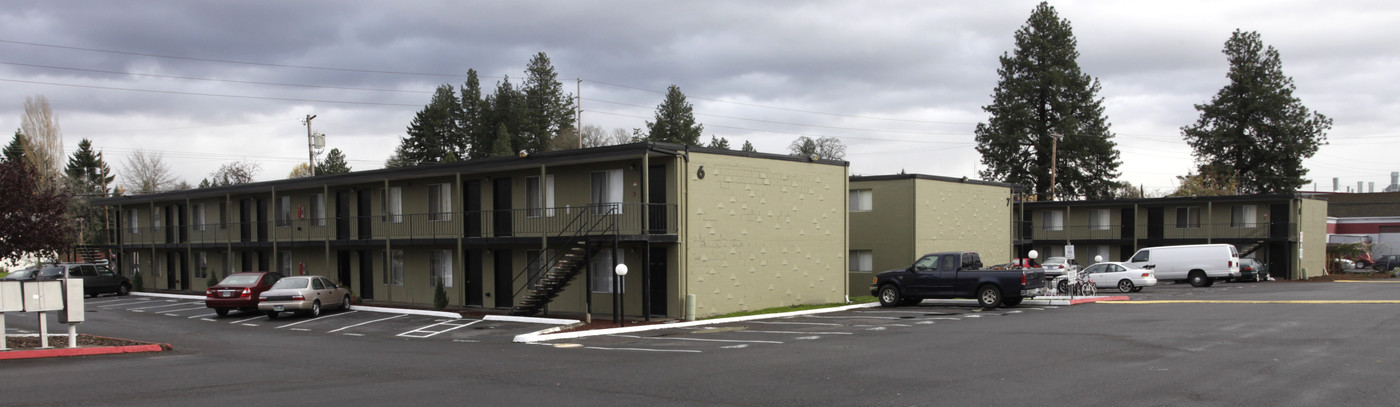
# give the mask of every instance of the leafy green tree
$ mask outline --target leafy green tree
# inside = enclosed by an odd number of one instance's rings
[[[665,142],[689,145],[700,145],[700,138],[703,131],[703,125],[696,123],[693,113],[693,108],[677,85],[670,85],[664,100],[657,108],[655,114],[655,122],[646,121],[647,141]]]
[[[390,157],[386,159],[384,166],[387,168],[395,168],[406,167],[416,165],[413,162],[405,158],[404,143],[401,138],[401,144],[396,148],[394,153]]]
[[[741,149],[741,151],[748,152],[757,152],[756,148],[752,145],[750,141],[746,140],[744,144]]]
[[[823,137],[815,139],[806,136],[802,136],[790,144],[789,148],[791,155],[801,157],[807,158],[815,156],[819,159],[832,160],[844,160],[846,147],[839,139],[832,137]]]
[[[1230,65],[1228,76],[1230,82],[1207,104],[1194,105],[1201,115],[1196,123],[1182,128],[1183,136],[1195,152],[1199,172],[1211,179],[1235,180],[1239,192],[1249,194],[1293,191],[1311,181],[1304,177],[1309,171],[1301,165],[1303,160],[1315,154],[1320,146],[1326,144],[1326,132],[1332,127],[1332,120],[1322,114],[1309,111],[1293,93],[1295,86],[1291,78],[1283,74],[1278,51],[1273,46],[1264,47],[1258,33],[1236,30],[1225,44],[1224,52]]]
[[[711,148],[715,148],[727,150],[731,149],[730,145],[727,139],[723,138],[717,138],[713,134],[711,140],[707,147]]]
[[[404,153],[403,158],[414,165],[439,162],[450,152],[454,152],[456,146],[465,144],[465,138],[461,134],[458,120],[461,116],[461,105],[451,85],[440,85],[435,92],[429,104],[416,114],[407,129],[407,137],[402,139]]]
[[[993,93],[993,103],[982,108],[991,115],[987,123],[979,123],[975,131],[976,147],[986,168],[979,175],[986,179],[1031,186],[1038,199],[1044,200],[1051,196],[1081,196],[1088,199],[1109,198],[1118,184],[1120,157],[1104,114],[1099,82],[1081,71],[1077,63],[1077,43],[1068,20],[1059,18],[1054,8],[1043,2],[1037,6],[1026,23],[1015,34],[1016,50],[1000,57],[999,82]],[[1056,185],[1051,185],[1051,168],[1057,169]]]
[[[531,152],[546,151],[550,145],[551,139],[562,132],[572,132],[574,127],[574,114],[571,94],[567,95],[563,92],[563,86],[557,79],[557,75],[546,54],[540,51],[529,62],[520,92],[523,97],[523,112],[521,126],[515,130],[518,139],[522,141],[521,148]]]
[[[8,161],[14,161],[23,160],[25,152],[27,149],[27,138],[17,129],[11,142],[3,149],[4,159]]]
[[[327,154],[326,158],[316,164],[315,175],[324,175],[346,173],[351,172],[351,168],[348,164],[345,156],[342,151],[337,148],[332,148]]]
[[[93,150],[91,141],[85,138],[79,142],[78,149],[71,155],[65,168],[65,174],[72,184],[78,189],[77,193],[88,194],[99,194],[105,196],[109,191],[106,186],[113,185],[115,177],[107,163]]]

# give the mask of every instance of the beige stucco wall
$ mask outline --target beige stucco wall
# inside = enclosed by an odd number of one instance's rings
[[[1301,211],[1299,218],[1299,268],[1296,275],[1307,278],[1325,274],[1326,227],[1327,209],[1327,201],[1314,199],[1300,199]]]
[[[915,256],[926,253],[944,251],[971,251],[979,253],[986,265],[1008,262],[1011,257],[1011,246],[1010,189],[1005,187],[920,179],[916,181],[916,229],[914,234]],[[904,265],[912,262],[915,258],[909,257]]]
[[[781,306],[842,302],[846,298],[847,238],[846,221],[847,167],[832,164],[762,159],[692,152],[685,173],[682,242],[685,253],[681,256],[683,293],[696,295],[696,317]],[[695,174],[702,166],[706,175],[702,180]]]

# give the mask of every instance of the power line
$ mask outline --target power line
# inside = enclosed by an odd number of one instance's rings
[[[421,105],[365,102],[310,99],[236,95],[190,92],[109,87],[102,86],[33,81],[0,78],[0,81],[6,82],[36,84],[56,86],[111,90],[183,95],[234,98],[302,102],[383,106],[406,107],[417,107]]]
[[[705,126],[763,133],[785,134],[802,136],[831,137],[841,139],[853,139],[879,141],[906,142],[915,143],[938,144],[973,144],[966,142],[952,142],[921,140],[907,140],[852,136],[830,136],[808,133],[758,129],[741,127],[707,124]],[[619,113],[600,111],[589,111],[589,113],[593,113],[624,117],[628,117],[644,119],[649,119],[646,117]]]
[[[102,73],[135,76],[203,81],[248,84],[278,86],[312,88],[384,92],[430,94],[435,92],[429,91],[386,89],[346,87],[322,85],[313,85],[237,80],[178,76],[101,70],[42,65],[0,61],[0,64],[8,65],[83,72]]]

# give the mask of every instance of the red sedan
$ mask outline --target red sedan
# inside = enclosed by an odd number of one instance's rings
[[[284,276],[279,273],[273,272],[238,272],[230,275],[214,286],[206,289],[206,307],[213,308],[219,316],[226,316],[231,309],[238,309],[245,312],[256,312],[260,294],[268,289]]]

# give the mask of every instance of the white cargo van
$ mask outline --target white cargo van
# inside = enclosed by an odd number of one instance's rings
[[[1240,278],[1238,250],[1231,244],[1200,244],[1143,248],[1136,252],[1128,262],[1138,267],[1151,264],[1155,266],[1154,271],[1158,280],[1189,281],[1193,287],[1204,287],[1212,285],[1215,279]]]

